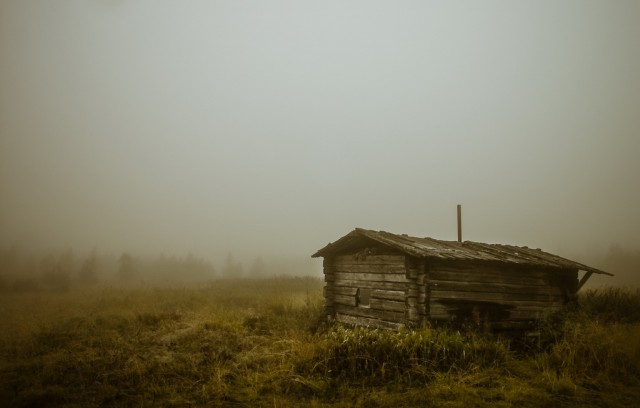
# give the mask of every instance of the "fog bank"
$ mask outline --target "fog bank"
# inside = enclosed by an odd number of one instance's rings
[[[455,205],[463,204],[463,239],[532,246],[567,256],[607,251],[615,243],[632,251],[640,247],[640,188],[640,4],[636,1],[449,2],[379,1],[278,2],[85,0],[0,1],[0,246],[23,245],[40,249],[121,254],[128,251],[143,256],[192,253],[219,263],[230,252],[249,263],[256,257],[305,257],[357,227],[445,239],[456,238]]]

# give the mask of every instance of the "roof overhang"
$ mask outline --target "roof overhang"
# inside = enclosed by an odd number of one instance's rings
[[[593,273],[613,276],[613,274],[537,249],[509,245],[480,243],[469,241],[462,242],[438,240],[430,238],[420,238],[380,231],[357,228],[346,235],[315,252],[311,257],[331,257],[357,246],[362,243],[363,238],[370,240],[411,256],[418,258],[446,261],[492,263],[542,267],[558,269],[569,269],[585,271],[590,277]]]

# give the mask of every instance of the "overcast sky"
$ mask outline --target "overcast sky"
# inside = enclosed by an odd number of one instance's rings
[[[119,252],[194,254],[216,258],[222,254],[306,256],[357,227],[445,239],[456,239],[455,204],[463,204],[463,239],[533,246],[562,254],[619,244],[631,248],[640,247],[640,2],[636,0],[498,1],[337,1],[1,0],[0,5],[0,243]]]

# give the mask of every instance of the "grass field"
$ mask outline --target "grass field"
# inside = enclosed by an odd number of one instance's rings
[[[580,307],[541,321],[539,342],[523,343],[478,334],[427,328],[397,332],[347,328],[323,322],[322,281],[312,278],[273,278],[250,280],[222,280],[186,286],[97,286],[89,289],[55,293],[0,293],[0,406],[25,407],[169,406],[370,407],[382,406],[487,407],[619,407],[640,406],[640,291],[611,288],[586,292],[579,297]]]

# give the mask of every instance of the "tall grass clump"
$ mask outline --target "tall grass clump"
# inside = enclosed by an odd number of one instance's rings
[[[540,347],[546,349],[572,335],[577,325],[587,325],[594,322],[604,325],[615,324],[631,324],[640,323],[640,289],[636,289],[612,287],[603,287],[580,292],[575,303],[568,305],[563,309],[548,315],[539,320],[537,324],[540,335]]]
[[[588,317],[603,322],[632,323],[636,323],[640,322],[640,288],[636,289],[628,289],[616,287],[604,287],[606,288],[593,289],[581,293],[578,299],[580,310]]]
[[[370,384],[392,383],[409,384],[416,382],[425,383],[432,379],[437,373],[462,372],[490,367],[502,364],[507,360],[509,353],[508,347],[505,343],[470,333],[451,332],[441,329],[426,328],[417,330],[393,331],[365,328],[357,328],[351,329],[338,326],[327,333],[324,341],[320,367],[332,378],[341,382],[352,382]]]
[[[581,385],[602,385],[608,382],[636,386],[640,385],[640,342],[636,341],[640,336],[640,325],[602,324],[597,321],[577,323],[568,328],[562,339],[552,346],[547,353],[539,355],[539,360],[543,368],[569,377]]]
[[[541,347],[536,359],[543,372],[550,377],[570,379],[576,385],[591,388],[598,388],[617,385],[636,387],[640,386],[640,342],[636,341],[640,336],[640,290],[617,288],[598,288],[579,293],[577,304],[560,312],[548,316],[540,321]]]

